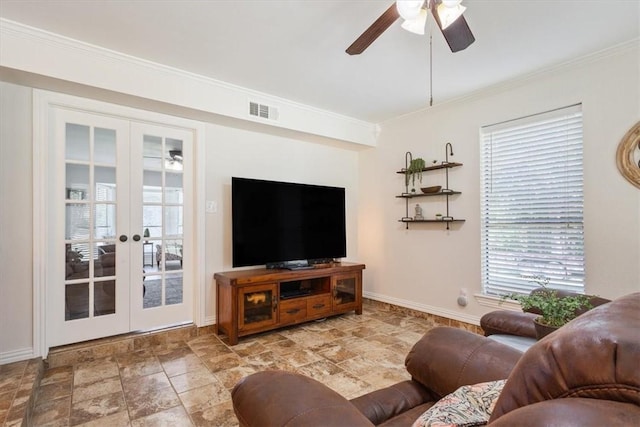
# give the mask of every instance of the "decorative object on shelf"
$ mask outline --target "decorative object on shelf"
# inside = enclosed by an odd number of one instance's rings
[[[423,220],[424,220],[423,213],[422,209],[419,204],[416,204],[415,207],[415,213],[414,220],[418,221]]]
[[[443,217],[442,214],[438,213],[435,215],[435,219],[438,221],[441,221]]]
[[[428,187],[423,187],[422,186],[421,191],[426,194],[432,193],[436,193],[440,191],[442,187],[443,186],[432,186]]]
[[[407,188],[407,194],[408,190],[409,182],[411,181],[412,186],[415,187],[415,181],[417,176],[419,182],[422,183],[422,173],[425,167],[426,167],[426,163],[424,159],[420,158],[413,159],[410,151],[405,154],[405,185]],[[412,188],[411,192],[415,192],[415,188],[413,188]]]
[[[148,239],[150,237],[150,233],[149,228],[145,228],[143,235],[143,237]],[[148,242],[148,241],[149,240],[145,241]]]
[[[635,186],[640,188],[640,122],[637,122],[623,137],[618,147],[616,155],[616,160],[619,171],[625,178]]]
[[[592,308],[592,304],[590,303],[589,296],[580,294],[573,296],[559,296],[557,290],[548,288],[549,278],[539,275],[531,277],[531,281],[536,282],[542,288],[527,295],[511,293],[502,297],[502,299],[510,299],[520,302],[523,311],[528,311],[532,309],[541,314],[539,318],[534,319],[534,324],[536,328],[536,333],[539,339],[547,335],[567,323],[578,315],[579,310]]]

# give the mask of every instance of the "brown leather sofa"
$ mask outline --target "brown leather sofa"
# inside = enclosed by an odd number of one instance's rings
[[[540,313],[533,308],[527,311],[496,310],[483,315],[480,320],[480,325],[484,332],[485,336],[496,335],[509,335],[532,338],[536,339],[536,331],[534,326],[533,319],[539,317]],[[589,301],[592,307],[596,307],[609,302],[610,300],[595,296],[590,296]],[[559,298],[576,295],[575,293],[567,291],[557,290]],[[581,309],[575,312],[577,316],[584,314],[589,309]],[[532,294],[540,291],[544,288],[538,288],[531,291]]]
[[[233,406],[241,426],[410,426],[421,414],[438,400],[461,386],[504,378],[508,380],[498,399],[489,422],[493,426],[640,426],[640,293],[635,293],[593,309],[538,342],[523,353],[487,338],[459,329],[443,327],[434,328],[417,342],[406,358],[406,367],[413,379],[359,397],[350,401],[313,379],[297,374],[280,371],[267,371],[256,373],[241,380],[232,391]]]

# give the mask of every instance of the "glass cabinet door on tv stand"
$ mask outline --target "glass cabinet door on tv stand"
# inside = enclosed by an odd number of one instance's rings
[[[359,299],[358,292],[359,288],[358,284],[359,276],[355,274],[343,274],[334,276],[332,281],[333,305],[334,309],[338,310],[357,309],[359,305]]]
[[[238,330],[248,330],[276,324],[277,318],[277,283],[258,286],[253,286],[245,288],[239,290],[238,306],[239,310],[239,321]]]

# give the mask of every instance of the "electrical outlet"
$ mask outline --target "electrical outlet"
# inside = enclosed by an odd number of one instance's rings
[[[218,208],[217,203],[216,201],[206,201],[206,207],[205,209],[207,213],[216,213]]]
[[[462,307],[465,307],[468,303],[467,293],[467,289],[465,288],[461,288],[460,293],[457,299],[457,304]]]

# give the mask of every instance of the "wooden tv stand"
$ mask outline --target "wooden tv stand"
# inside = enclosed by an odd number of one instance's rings
[[[285,326],[322,318],[351,311],[362,315],[362,271],[366,265],[353,263],[332,263],[305,270],[257,269],[215,273],[216,287],[216,317],[215,334],[223,332],[228,336],[230,346],[237,344],[239,337],[257,333]]]

